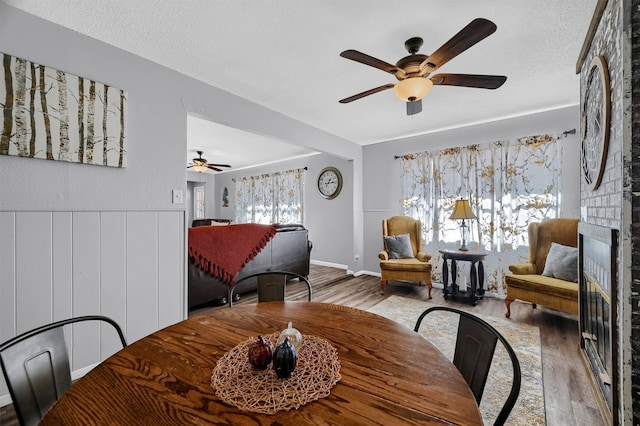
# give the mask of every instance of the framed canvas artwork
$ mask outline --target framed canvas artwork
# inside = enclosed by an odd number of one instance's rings
[[[123,90],[3,53],[3,77],[0,81],[0,105],[3,111],[0,141],[0,155],[5,155],[126,168],[127,139],[126,132],[126,117],[127,95]]]

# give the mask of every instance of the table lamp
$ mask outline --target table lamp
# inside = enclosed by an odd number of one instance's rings
[[[451,220],[462,220],[460,227],[461,233],[461,246],[459,247],[459,251],[467,251],[469,250],[466,244],[468,236],[468,226],[466,223],[466,219],[476,219],[477,217],[473,212],[469,203],[469,200],[465,199],[460,199],[456,201],[452,215],[450,217]]]

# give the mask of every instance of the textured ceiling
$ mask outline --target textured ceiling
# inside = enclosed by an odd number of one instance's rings
[[[3,0],[8,4],[158,63],[325,131],[363,145],[573,105],[579,103],[579,80],[575,73],[575,64],[597,0],[460,0],[453,2],[414,0],[395,2],[387,0],[263,0],[259,1],[237,0],[135,0],[88,1],[84,0]],[[498,31],[440,68],[439,72],[506,75],[509,79],[500,89],[492,90],[436,86],[423,102],[423,113],[407,117],[404,104],[389,90],[345,105],[337,103],[339,99],[394,81],[392,75],[340,57],[339,53],[346,49],[355,49],[391,63],[406,55],[404,40],[418,35],[426,40],[420,53],[430,54],[476,17],[488,18],[497,24]]]

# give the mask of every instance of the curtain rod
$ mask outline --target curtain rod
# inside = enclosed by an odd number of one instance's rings
[[[305,165],[302,169],[306,171],[307,169],[308,171],[308,167],[306,166]],[[235,182],[236,180],[236,178],[232,178],[232,182]],[[277,173],[283,173],[281,172],[273,172],[274,174]],[[294,168],[293,170],[295,170]],[[265,174],[264,172],[263,174]]]
[[[572,135],[576,134],[576,128],[572,128],[574,129],[563,131],[562,133],[564,137],[566,137],[571,134]],[[398,155],[394,155],[394,160],[396,160],[402,158],[403,156]]]

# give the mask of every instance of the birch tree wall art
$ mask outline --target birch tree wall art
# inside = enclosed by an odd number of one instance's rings
[[[3,59],[3,77],[0,83],[0,106],[3,112],[0,155],[8,155],[118,167],[126,167],[126,143],[125,120],[127,97],[126,92],[116,88],[6,54],[1,54]]]

